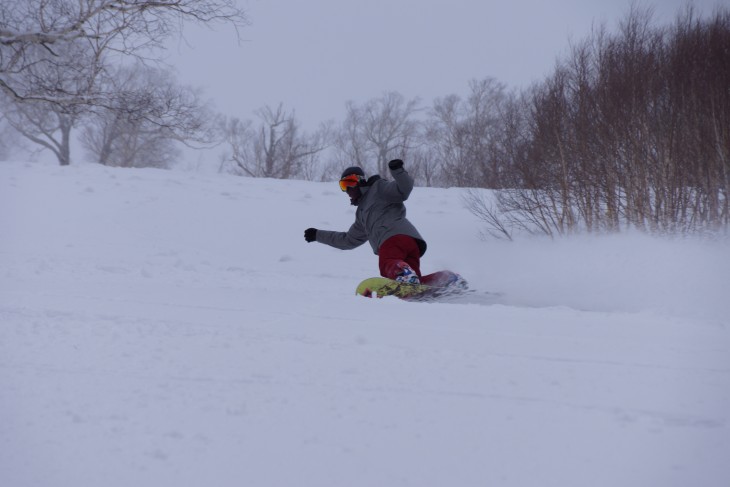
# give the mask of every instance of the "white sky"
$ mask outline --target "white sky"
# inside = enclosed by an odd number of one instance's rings
[[[218,27],[218,31],[186,27],[184,40],[176,39],[171,45],[168,61],[178,67],[180,83],[204,87],[219,112],[244,119],[253,118],[253,111],[265,105],[275,106],[282,101],[287,110],[294,110],[307,130],[328,119],[343,121],[346,101],[362,102],[379,96],[385,91],[398,91],[408,98],[420,97],[426,106],[436,98],[452,94],[466,95],[469,80],[491,76],[511,87],[524,87],[550,73],[557,58],[566,52],[570,40],[582,40],[589,34],[592,24],[605,22],[612,31],[629,9],[630,0],[249,0],[238,0],[247,11],[252,24],[240,32],[244,41],[239,45],[232,27]],[[681,0],[645,0],[640,4],[654,6],[656,22],[670,23],[685,1]],[[700,13],[711,13],[713,8],[730,0],[694,0]]]

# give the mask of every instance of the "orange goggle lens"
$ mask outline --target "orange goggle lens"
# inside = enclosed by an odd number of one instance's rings
[[[349,188],[358,186],[360,181],[360,177],[356,174],[352,174],[342,178],[339,182],[340,187],[343,192]]]

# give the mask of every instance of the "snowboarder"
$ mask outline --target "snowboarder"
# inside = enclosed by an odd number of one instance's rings
[[[414,180],[404,168],[403,160],[393,159],[388,164],[393,181],[386,180],[377,175],[366,178],[363,170],[356,166],[345,169],[342,174],[339,183],[341,190],[349,196],[352,205],[357,206],[355,221],[347,232],[328,231],[309,228],[305,230],[304,237],[307,242],[317,241],[342,250],[354,249],[368,240],[375,254],[379,256],[380,275],[400,282],[428,284],[428,276],[421,276],[420,259],[426,251],[427,244],[415,227],[406,217],[406,210],[404,202],[409,196],[414,186]]]

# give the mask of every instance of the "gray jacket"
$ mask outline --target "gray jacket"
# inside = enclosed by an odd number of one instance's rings
[[[406,217],[406,209],[403,203],[409,197],[414,185],[413,179],[402,167],[390,172],[395,181],[388,181],[375,176],[371,177],[367,186],[361,188],[362,194],[357,207],[355,221],[347,232],[341,232],[318,230],[316,236],[317,241],[340,249],[347,250],[356,248],[368,240],[376,256],[383,242],[394,235],[407,235],[415,238],[423,255],[426,250],[426,243],[413,225]]]

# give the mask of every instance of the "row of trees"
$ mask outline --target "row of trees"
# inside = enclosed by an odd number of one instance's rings
[[[574,46],[570,55],[558,65],[551,76],[520,99],[521,108],[512,118],[517,122],[507,144],[510,154],[503,159],[508,170],[503,183],[512,189],[498,192],[497,206],[472,198],[495,230],[506,235],[515,228],[554,234],[586,229],[614,231],[628,226],[665,234],[729,229],[730,225],[730,10],[717,11],[711,19],[698,19],[689,8],[669,27],[653,27],[649,12],[634,8],[614,35],[600,28],[588,39]]]
[[[253,121],[214,115],[196,89],[179,86],[171,72],[152,67],[140,54],[159,44],[178,20],[191,19],[204,22],[223,21],[241,25],[245,19],[232,0],[176,0],[148,2],[140,0],[21,1],[0,5],[0,87],[5,121],[26,138],[55,152],[61,164],[70,163],[70,129],[80,128],[80,139],[88,154],[103,165],[167,167],[177,156],[179,143],[200,144],[226,143],[219,170],[252,177],[296,178],[329,180],[345,166],[360,165],[370,173],[386,173],[387,160],[403,157],[420,185],[490,188],[493,192],[472,192],[467,204],[488,223],[492,233],[510,237],[518,229],[555,235],[579,230],[613,231],[632,226],[654,232],[684,232],[730,228],[730,10],[721,8],[708,18],[698,18],[690,7],[679,13],[672,26],[654,26],[649,11],[633,7],[614,34],[601,26],[587,39],[576,44],[548,78],[524,91],[511,91],[494,79],[473,80],[465,97],[454,95],[436,99],[429,108],[394,91],[360,104],[348,102],[343,123],[325,122],[314,132],[304,132],[294,113],[281,105],[258,110]],[[115,69],[110,61],[120,56],[137,60]],[[58,20],[48,26],[44,23],[53,13]],[[64,12],[47,10],[65,4]]]
[[[452,95],[435,101],[431,110],[423,109],[419,99],[407,99],[398,92],[389,92],[361,104],[347,102],[345,120],[340,124],[326,123],[313,133],[302,132],[294,112],[288,112],[281,106],[275,109],[267,106],[256,112],[256,121],[233,119],[223,122],[223,133],[230,149],[223,157],[221,169],[248,176],[329,180],[345,166],[358,165],[371,174],[387,174],[387,162],[396,157],[407,159],[409,168],[419,183],[431,186],[473,186],[498,187],[503,169],[493,156],[501,130],[500,117],[510,102],[505,86],[492,79],[470,82],[470,95],[465,99]]]
[[[615,231],[630,227],[657,233],[704,232],[730,228],[730,9],[717,10],[710,18],[698,18],[691,7],[679,13],[672,25],[655,27],[650,11],[633,7],[614,34],[601,26],[587,39],[572,46],[570,54],[558,62],[553,73],[542,82],[518,93],[491,79],[471,81],[467,97],[449,96],[435,100],[430,109],[421,108],[418,100],[408,100],[395,92],[359,105],[347,103],[345,122],[331,130],[327,164],[316,165],[312,158],[326,147],[324,132],[299,139],[299,159],[289,151],[280,152],[280,165],[267,163],[267,168],[283,168],[273,172],[245,170],[245,174],[279,177],[317,177],[314,167],[322,167],[321,177],[328,180],[344,165],[359,164],[370,172],[386,173],[386,161],[397,156],[409,160],[409,169],[421,184],[494,189],[489,193],[473,191],[467,201],[470,208],[487,222],[493,234],[510,237],[517,230],[555,235],[579,231]],[[260,147],[275,147],[275,134],[290,134],[269,109],[261,120],[258,136],[238,139]],[[275,151],[265,151],[249,160],[267,160]]]

